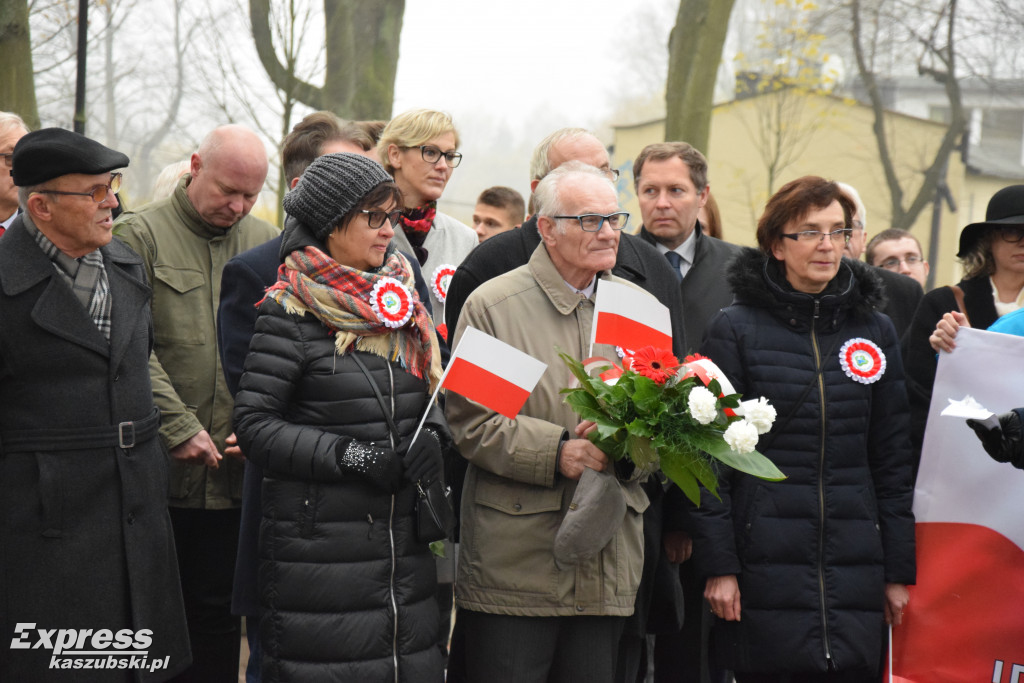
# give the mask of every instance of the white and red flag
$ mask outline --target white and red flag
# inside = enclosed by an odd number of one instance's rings
[[[672,350],[672,329],[669,309],[648,293],[623,284],[610,281],[600,281],[597,290],[591,344],[606,344],[634,350],[648,346],[668,350]]]
[[[952,401],[963,401],[968,396],[997,415],[1024,404],[1024,338],[965,328],[958,330],[955,352],[940,354],[914,499],[916,521],[917,585],[910,588],[910,598],[901,626],[893,628],[892,680],[908,683],[1024,683],[1024,471],[990,459],[964,418],[939,415]]]
[[[547,364],[492,336],[472,327],[467,327],[454,350],[440,385],[447,389],[479,403],[511,419],[515,418],[547,368]]]

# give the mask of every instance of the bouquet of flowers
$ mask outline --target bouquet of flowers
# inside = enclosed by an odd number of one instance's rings
[[[563,389],[567,402],[583,419],[593,421],[597,426],[587,437],[615,461],[629,458],[640,477],[659,469],[683,491],[690,500],[699,505],[700,485],[717,496],[718,482],[715,461],[760,478],[775,481],[786,477],[768,458],[755,451],[759,435],[769,431],[776,416],[775,409],[763,398],[742,402],[712,361],[698,355],[687,356],[681,364],[670,352],[647,346],[625,356],[621,368],[602,358],[582,362],[563,353],[559,354],[579,382],[579,387]],[[599,377],[592,377],[590,371],[600,369]],[[723,382],[730,393],[723,393]]]

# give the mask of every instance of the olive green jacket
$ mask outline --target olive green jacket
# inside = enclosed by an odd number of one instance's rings
[[[575,493],[576,483],[556,473],[556,457],[563,434],[571,435],[580,420],[564,402],[559,390],[569,386],[573,376],[557,355],[559,349],[579,359],[588,357],[595,298],[585,299],[568,288],[541,243],[526,265],[484,283],[469,297],[459,317],[454,349],[467,325],[482,330],[548,364],[545,373],[516,418],[511,420],[459,395],[447,394],[446,411],[453,437],[469,465],[463,491],[461,541],[455,599],[460,607],[482,612],[535,617],[582,615],[628,616],[632,613],[643,564],[642,513],[649,503],[638,482],[623,484],[627,505],[624,522],[611,541],[597,556],[568,567],[557,567],[553,554],[555,535]],[[597,345],[592,354],[616,360],[614,347]],[[600,291],[600,280],[632,284],[603,272],[594,294]]]
[[[186,174],[171,197],[148,204],[135,211],[122,214],[114,228],[119,237],[142,257],[153,292],[154,351],[149,362],[155,401],[162,414],[160,435],[168,449],[176,447],[205,428],[222,454],[231,431],[233,400],[226,385],[217,348],[216,319],[223,266],[233,256],[265,242],[279,234],[275,226],[249,215],[227,229],[203,222],[185,193],[190,176]],[[221,509],[240,506],[243,462],[227,457],[215,471],[199,465],[171,462],[169,504],[175,507]]]

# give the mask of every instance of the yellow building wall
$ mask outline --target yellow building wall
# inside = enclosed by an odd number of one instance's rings
[[[769,195],[791,179],[807,175],[818,175],[848,183],[858,190],[866,206],[868,237],[890,227],[890,198],[872,129],[873,115],[870,108],[835,97],[791,94],[784,104],[772,100],[779,95],[770,94],[717,106],[714,111],[710,138],[709,181],[721,211],[725,240],[753,247],[757,220]],[[953,215],[944,207],[942,214],[938,257],[932,263],[938,285],[955,283],[961,275],[955,256],[960,228],[980,214],[982,220],[989,196],[1008,182],[967,182],[966,168],[955,153],[951,159],[947,180],[960,211]],[[921,171],[927,166],[942,138],[944,125],[892,113],[887,120],[887,129],[896,162],[896,171],[903,182],[905,203],[909,202],[920,183]],[[623,173],[618,186],[624,207],[634,216],[632,224],[637,230],[642,221],[633,190],[632,161],[645,145],[664,140],[664,122],[660,120],[615,128],[612,164]],[[793,150],[786,167],[779,169],[771,189],[768,185],[766,138],[759,130],[778,133],[781,127],[784,149]],[[931,203],[921,213],[911,230],[927,249],[932,216]],[[783,126],[772,124],[781,119]]]

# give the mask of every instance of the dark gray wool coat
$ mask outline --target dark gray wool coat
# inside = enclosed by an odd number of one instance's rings
[[[889,318],[879,313],[881,284],[866,265],[843,259],[837,275],[820,295],[795,292],[784,279],[780,263],[754,249],[746,249],[733,261],[728,274],[737,301],[712,319],[701,352],[712,358],[746,398],[766,397],[779,413],[771,431],[761,437],[757,448],[789,477],[781,482],[768,482],[732,471],[721,473],[721,501],[707,495],[694,513],[695,561],[702,576],[737,575],[741,596],[741,622],[716,621],[713,631],[713,655],[722,666],[739,672],[825,672],[830,660],[839,671],[876,668],[881,658],[885,583],[913,584],[915,577],[914,519],[912,512],[913,479],[909,438],[909,411],[897,336]],[[840,352],[847,340],[867,339],[885,354],[885,369],[878,380],[867,385],[853,380],[840,365]]]
[[[189,665],[190,657],[172,533],[166,505],[168,455],[156,436],[127,449],[118,447],[75,447],[76,435],[87,430],[147,418],[154,410],[148,363],[152,340],[148,287],[139,257],[117,240],[102,249],[112,297],[112,333],[108,343],[18,217],[0,240],[0,634],[5,640],[0,650],[0,681],[44,681],[65,673],[64,681],[162,680]],[[168,669],[151,674],[127,669],[61,672],[48,669],[51,651],[45,648],[26,650],[8,647],[17,623],[34,623],[36,629],[152,630],[149,660],[168,658]],[[34,445],[15,444],[29,429],[51,432],[36,436]],[[56,429],[69,436],[69,444],[54,444]]]

